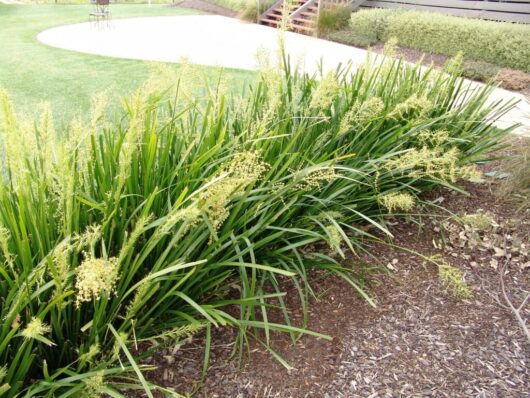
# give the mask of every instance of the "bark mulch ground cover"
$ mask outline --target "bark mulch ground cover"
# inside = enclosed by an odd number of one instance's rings
[[[225,329],[215,331],[209,371],[197,397],[327,397],[530,397],[529,343],[514,315],[506,306],[500,287],[500,276],[502,272],[508,296],[517,308],[529,291],[530,209],[521,209],[508,198],[500,198],[494,194],[498,183],[493,178],[477,183],[462,183],[468,195],[443,189],[432,192],[424,198],[460,216],[483,215],[479,220],[491,220],[477,228],[458,222],[445,211],[435,211],[435,215],[388,221],[395,239],[394,244],[407,249],[401,250],[382,244],[370,245],[371,257],[366,255],[348,258],[343,265],[358,268],[362,264],[371,264],[386,272],[365,272],[370,290],[376,300],[376,309],[357,296],[349,285],[337,279],[311,275],[317,299],[311,303],[309,328],[334,337],[331,341],[303,336],[294,346],[287,334],[273,334],[272,347],[294,368],[287,370],[259,344],[252,344],[250,355],[240,361],[229,358],[236,332]],[[192,391],[198,386],[203,357],[202,338],[198,337],[194,342],[162,350],[147,362],[159,366],[158,370],[148,375],[151,380],[174,388],[178,391]],[[455,266],[461,272],[473,295],[465,299],[455,297],[454,292],[440,281],[437,266],[424,257]],[[301,321],[296,302],[292,301],[293,319]],[[528,318],[528,306],[521,315]],[[421,253],[422,257],[409,252]]]
[[[500,87],[517,92],[527,96],[530,95],[530,74],[523,71],[510,68],[505,68],[495,67],[495,65],[484,63],[484,64],[498,69],[498,74],[494,79]],[[421,51],[404,47],[397,47],[396,50],[397,55],[410,62],[415,63],[421,60],[424,65],[429,66],[431,63],[438,68],[442,68],[450,57],[440,54]],[[384,43],[378,42],[371,47],[372,51],[378,53],[382,53],[384,48]],[[476,77],[470,76],[466,76],[475,81]],[[490,79],[485,79],[486,81],[480,80],[481,81],[486,82]]]

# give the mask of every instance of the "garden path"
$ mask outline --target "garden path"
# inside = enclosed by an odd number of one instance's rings
[[[272,54],[277,52],[280,41],[277,29],[255,24],[242,22],[236,19],[217,15],[198,15],[139,18],[113,20],[110,28],[99,28],[87,23],[74,24],[52,28],[38,34],[38,40],[51,46],[86,53],[123,58],[167,62],[181,62],[185,59],[190,63],[209,66],[253,70],[259,67],[257,53],[262,52]],[[286,51],[293,64],[299,64],[304,71],[313,72],[318,69],[321,61],[323,70],[331,70],[342,64],[349,62],[355,67],[363,63],[369,53],[365,50],[291,32],[285,32],[283,37]],[[522,95],[498,88],[493,91],[490,101],[514,99],[522,100],[519,105],[496,123],[502,128],[515,123],[524,125],[515,132],[530,135],[530,104]],[[469,82],[471,87],[478,87],[481,83]]]

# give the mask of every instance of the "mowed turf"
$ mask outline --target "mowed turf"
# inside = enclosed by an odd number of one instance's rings
[[[32,116],[42,102],[49,102],[58,121],[65,121],[88,112],[92,96],[106,90],[112,103],[117,103],[122,97],[131,93],[149,77],[149,63],[141,61],[111,58],[79,53],[50,47],[37,41],[36,36],[41,31],[54,26],[82,22],[87,22],[91,5],[10,5],[0,4],[0,86],[8,91],[17,109]],[[127,5],[114,4],[111,7],[113,18],[179,15],[186,15],[198,12],[162,5],[151,6],[134,4]],[[249,72],[230,70],[224,70],[222,75],[230,82],[242,83],[253,75]],[[221,71],[217,68],[197,67],[197,71],[211,77],[217,77]],[[177,36],[174,40],[187,40]]]

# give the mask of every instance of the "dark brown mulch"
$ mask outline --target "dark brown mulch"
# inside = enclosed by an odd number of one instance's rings
[[[208,13],[220,15],[228,17],[233,17],[237,16],[237,12],[226,8],[216,4],[201,0],[182,0],[174,3],[174,6],[181,8],[185,8],[197,10],[202,11]]]
[[[372,276],[369,289],[377,301],[377,308],[372,308],[345,282],[332,277],[323,279],[321,274],[312,275],[313,285],[318,297],[311,305],[309,329],[334,337],[331,341],[304,336],[294,345],[286,334],[272,334],[272,348],[294,367],[288,371],[259,344],[252,344],[251,357],[244,357],[240,368],[236,359],[229,359],[236,331],[223,328],[215,331],[210,370],[197,397],[327,397],[530,397],[530,347],[512,313],[499,303],[499,271],[488,260],[493,257],[493,251],[478,247],[451,245],[444,251],[432,244],[440,239],[440,221],[446,213],[440,211],[439,216],[389,223],[396,244],[426,256],[441,255],[445,262],[460,269],[473,294],[472,298],[464,300],[457,298],[441,284],[435,266],[408,252],[379,244],[371,246],[370,251],[387,272]],[[501,200],[493,195],[496,183],[492,181],[478,184],[464,183],[469,196],[443,189],[427,194],[427,200],[438,200],[446,208],[461,215],[483,211],[495,219],[507,236],[521,238],[530,246],[530,210],[518,212],[516,204]],[[193,343],[160,351],[150,362],[159,366],[158,370],[148,375],[152,381],[173,387],[179,392],[192,391],[197,384],[202,364],[203,342],[200,336]],[[505,280],[514,303],[519,304],[530,285],[529,270],[530,258],[508,264]],[[361,262],[375,264],[374,259],[365,255],[345,260],[344,266],[358,267]],[[297,299],[289,302],[294,321],[300,320]],[[281,321],[279,317],[272,314],[272,321]]]

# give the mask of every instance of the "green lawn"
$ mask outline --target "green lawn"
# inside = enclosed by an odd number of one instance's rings
[[[53,26],[87,21],[91,5],[0,5],[0,86],[8,90],[15,104],[17,110],[32,114],[40,102],[50,102],[57,120],[65,120],[87,111],[91,96],[106,89],[115,103],[123,96],[130,93],[147,79],[149,72],[149,66],[146,62],[103,57],[53,48],[37,42],[36,36],[40,31]],[[197,12],[155,4],[150,8],[145,5],[134,5],[112,5],[113,18],[167,15],[185,15]],[[229,81],[236,78],[238,82],[244,82],[253,75],[248,72],[233,70],[225,70],[224,75]],[[220,71],[216,68],[196,67],[209,76],[215,76]]]

